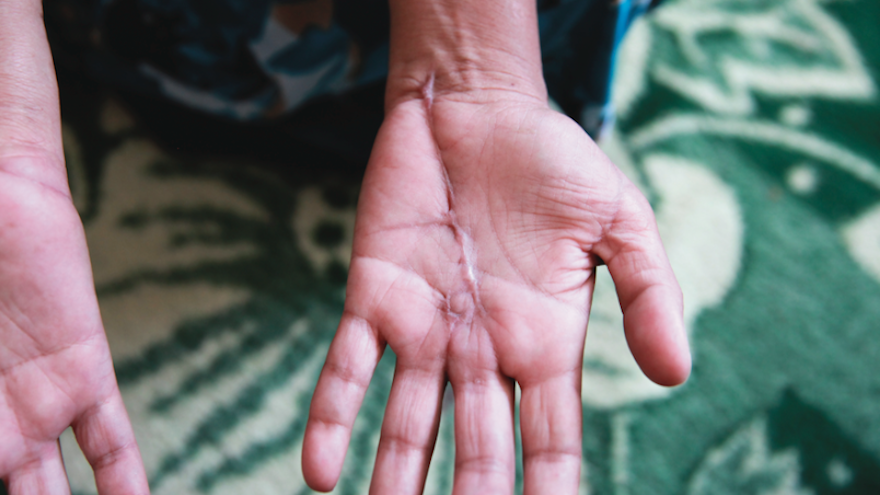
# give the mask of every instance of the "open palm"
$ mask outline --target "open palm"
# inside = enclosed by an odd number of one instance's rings
[[[521,385],[521,419],[526,493],[577,493],[581,450],[580,377],[595,265],[606,262],[617,284],[630,348],[648,376],[662,384],[678,384],[686,378],[690,362],[681,321],[681,296],[658,236],[649,204],[573,122],[539,103],[522,99],[480,103],[415,98],[392,108],[380,132],[362,188],[344,315],[313,399],[304,452],[305,477],[314,488],[330,490],[338,478],[353,423],[374,368],[386,344],[397,354],[397,366],[384,422],[371,489],[372,493],[421,493],[438,428],[441,399],[447,380],[454,390],[456,455],[454,493],[512,493],[515,476],[514,432],[514,381]]]
[[[0,209],[3,213],[0,234],[0,420],[0,476],[5,478],[12,493],[68,493],[69,489],[58,445],[58,436],[71,424],[84,452],[95,470],[100,493],[146,493],[146,484],[136,444],[118,390],[96,300],[84,236],[79,218],[66,191],[57,190],[16,174],[0,172]],[[0,169],[14,168],[0,163]]]
[[[100,495],[148,493],[146,478],[132,430],[118,389],[99,312],[82,223],[72,203],[64,167],[57,86],[43,22],[41,4],[38,0],[0,1],[0,475],[12,494],[66,494],[69,490],[58,441],[59,435],[71,425],[81,448],[93,468]]]

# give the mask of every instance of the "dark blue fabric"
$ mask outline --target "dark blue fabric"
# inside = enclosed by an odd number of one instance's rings
[[[46,21],[57,62],[111,85],[135,92],[159,95],[200,110],[238,120],[267,120],[290,112],[313,96],[344,91],[380,79],[387,73],[388,5],[383,0],[45,0]],[[611,115],[608,99],[615,51],[628,25],[650,5],[650,0],[539,0],[538,7],[545,77],[552,99],[594,135]],[[302,12],[303,19],[290,19]]]

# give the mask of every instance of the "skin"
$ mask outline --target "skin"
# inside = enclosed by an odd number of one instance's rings
[[[520,385],[525,494],[577,494],[581,461],[581,366],[596,264],[606,262],[616,283],[630,348],[645,373],[658,384],[681,384],[690,372],[690,357],[682,321],[682,295],[666,258],[649,203],[574,122],[549,108],[540,68],[535,3],[530,0],[392,2],[391,59],[385,121],[373,149],[360,198],[344,314],[313,398],[302,452],[305,479],[314,490],[330,491],[339,478],[352,427],[374,369],[387,345],[397,356],[395,375],[384,419],[370,493],[421,494],[439,425],[441,400],[447,381],[455,396],[455,494],[513,493],[515,477],[514,426],[514,381]]]
[[[40,1],[32,0],[18,2],[0,1],[0,214],[0,396],[0,475],[12,494],[66,494],[69,490],[57,440],[65,428],[72,426],[79,444],[94,470],[100,494],[146,494],[148,489],[139,451],[118,389],[96,299],[84,233],[68,189],[61,142],[57,90],[54,71],[42,21]]]
[[[661,385],[683,383],[691,367],[681,313],[681,294],[664,253],[648,203],[572,120],[549,110],[542,78],[533,0],[392,0],[392,42],[385,122],[378,136],[362,189],[344,315],[314,395],[303,447],[303,474],[313,488],[330,491],[339,477],[354,420],[374,369],[386,345],[399,357],[372,482],[372,493],[421,493],[439,422],[440,402],[446,382],[452,383],[455,400],[456,469],[453,493],[512,493],[514,481],[513,383],[520,383],[526,493],[576,493],[579,476],[581,419],[580,368],[596,264],[606,262],[617,285],[630,348],[647,375]],[[70,425],[94,470],[100,495],[148,494],[142,462],[117,386],[97,304],[83,229],[69,196],[61,144],[57,89],[38,0],[0,0],[0,340],[0,475],[13,494],[69,494],[57,437]]]

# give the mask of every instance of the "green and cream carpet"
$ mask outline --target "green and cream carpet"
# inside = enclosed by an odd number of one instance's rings
[[[662,389],[643,378],[626,350],[613,286],[605,270],[599,272],[583,371],[584,456],[582,494],[757,495],[880,494],[880,3],[875,0],[671,0],[633,28],[620,54],[615,99],[619,112],[617,126],[603,142],[608,153],[643,189],[654,204],[664,240],[685,294],[687,323],[696,360],[691,380],[679,389]],[[88,236],[100,302],[122,389],[155,494],[307,494],[300,469],[301,440],[311,393],[342,308],[359,171],[329,166],[324,174],[312,149],[308,165],[267,166],[261,154],[203,155],[154,144],[164,130],[145,125],[117,95],[65,101],[65,149],[72,185]],[[337,494],[366,494],[395,357],[389,352],[379,367],[358,420]],[[426,491],[431,494],[450,493],[453,464],[452,417],[444,417]],[[77,494],[95,493],[90,471],[68,431],[61,441],[72,486]],[[217,137],[217,149],[226,149],[228,137]]]

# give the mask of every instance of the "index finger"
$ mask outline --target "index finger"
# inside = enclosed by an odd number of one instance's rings
[[[331,491],[339,478],[355,420],[375,369],[385,348],[376,331],[365,319],[346,312],[342,318],[336,335],[331,346],[312,399],[303,442],[302,461],[303,474],[308,485],[318,491]]]

